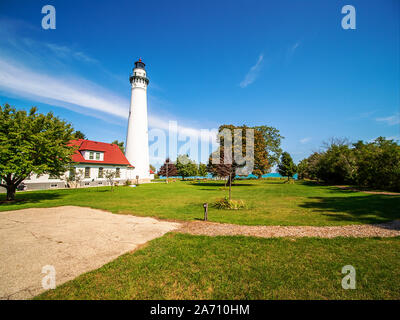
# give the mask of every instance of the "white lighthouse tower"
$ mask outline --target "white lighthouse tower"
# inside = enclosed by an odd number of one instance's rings
[[[134,168],[131,172],[130,178],[136,180],[137,178],[141,182],[150,182],[149,154],[148,141],[148,129],[147,106],[147,86],[149,81],[146,75],[145,65],[140,58],[139,60],[135,62],[135,68],[133,69],[133,73],[130,77],[131,89],[131,100],[128,124],[125,156]]]

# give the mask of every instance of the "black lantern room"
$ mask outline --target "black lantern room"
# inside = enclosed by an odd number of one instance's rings
[[[142,61],[140,57],[139,60],[135,62],[135,68],[139,68],[145,70],[145,65]]]

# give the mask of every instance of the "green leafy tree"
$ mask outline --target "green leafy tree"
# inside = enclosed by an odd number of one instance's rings
[[[352,183],[354,180],[356,172],[356,160],[353,152],[350,147],[350,143],[345,139],[332,138],[329,142],[325,142],[324,145],[326,151],[321,154],[317,166],[317,175],[319,179],[331,184],[337,184]]]
[[[114,144],[118,146],[122,152],[123,153],[125,154],[125,150],[124,143],[123,141],[119,142],[118,140],[114,140],[111,144]]]
[[[281,146],[281,142],[284,138],[276,128],[263,125],[264,126],[258,126],[252,127],[260,132],[263,136],[265,141],[265,149],[268,155],[268,162],[270,167],[277,165],[281,156],[282,152]]]
[[[220,125],[217,140],[219,144],[218,149],[211,153],[207,167],[208,171],[214,176],[227,178],[230,185],[237,175],[245,175],[246,176],[251,173],[252,167],[246,165],[253,163],[254,165],[254,153],[246,154],[246,147],[247,141],[246,137],[247,133],[247,129],[252,129],[244,125],[240,127],[232,125]],[[227,143],[226,139],[231,140],[231,148],[224,145]],[[235,159],[235,155],[241,156],[242,160]],[[239,142],[241,143],[235,143],[235,141]]]
[[[207,175],[208,173],[207,166],[206,164],[200,163],[198,169],[198,175],[202,177],[208,176]]]
[[[389,190],[400,191],[400,146],[394,141],[379,137],[374,142],[366,143],[360,141],[354,144],[354,151],[356,166],[355,183],[360,186],[378,189],[385,189]]]
[[[246,146],[247,142],[246,135],[249,129],[253,130],[254,138],[253,142],[254,146],[253,154],[247,155],[248,157],[247,161],[251,158],[251,162],[253,163],[252,172],[248,172],[247,174],[252,173],[260,178],[264,174],[270,172],[271,166],[275,164],[281,153],[280,145],[282,137],[280,135],[278,130],[272,127],[262,126],[253,127],[228,125],[223,125],[219,127],[219,134],[220,136],[225,128],[231,131],[232,143],[235,141],[235,137],[240,141],[239,136],[241,132],[241,144],[242,150],[235,150],[239,153],[241,152],[242,157],[246,157]],[[222,136],[217,137],[221,149],[223,149],[225,141]],[[246,171],[248,170],[244,170],[245,166],[236,166],[237,173]],[[215,165],[213,169],[210,163],[208,167],[215,176],[216,170]],[[240,146],[234,146],[235,149],[240,148]],[[222,171],[223,171],[227,168],[224,167]]]
[[[182,176],[183,181],[185,177],[196,176],[198,172],[198,169],[196,163],[190,159],[188,155],[180,155],[177,157],[176,166],[175,164],[178,174],[178,175]]]
[[[319,160],[321,159],[322,155],[321,153],[315,152],[307,158],[300,161],[298,165],[298,171],[299,179],[319,180],[318,176]]]
[[[288,178],[288,182],[292,176],[293,177],[297,170],[296,166],[293,161],[292,158],[288,152],[283,152],[282,154],[280,163],[278,165],[278,173],[283,176]]]
[[[85,134],[78,130],[73,133],[73,138],[76,139],[84,139],[85,141],[86,137]]]
[[[45,115],[37,113],[37,108],[31,108],[29,112],[22,110],[18,110],[6,104],[0,107],[0,174],[1,186],[6,188],[7,192],[7,200],[14,200],[17,186],[27,177],[32,173],[40,175],[45,173],[52,175],[59,176],[67,170],[71,162],[71,156],[74,151],[74,147],[68,146],[69,142],[73,137],[73,129],[71,125],[54,116],[51,112]]]

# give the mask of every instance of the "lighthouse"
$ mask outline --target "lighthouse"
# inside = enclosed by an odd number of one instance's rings
[[[141,182],[150,182],[149,156],[148,137],[147,97],[147,88],[149,81],[146,74],[145,65],[140,58],[135,64],[132,75],[130,76],[131,90],[131,99],[128,123],[125,155],[128,160],[135,169],[131,170],[130,178],[136,180],[137,178]]]

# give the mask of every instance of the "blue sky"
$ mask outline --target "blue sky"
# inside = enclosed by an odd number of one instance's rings
[[[277,127],[285,138],[282,146],[297,162],[319,148],[322,142],[332,137],[346,137],[352,141],[373,139],[379,136],[400,139],[400,104],[399,35],[400,2],[396,0],[372,1],[305,1],[118,1],[118,5],[110,1],[14,1],[2,0],[0,4],[0,104],[9,103],[19,108],[38,106],[41,112],[53,111],[57,115],[73,123],[75,128],[84,132],[89,139],[108,142],[116,139],[125,140],[130,94],[129,74],[135,61],[141,56],[146,64],[150,83],[148,90],[150,128],[167,128],[169,119],[177,121],[181,129],[190,129],[193,135],[201,129],[217,128],[221,124],[267,125]],[[344,30],[341,26],[342,17],[341,8],[348,3],[356,8],[356,30]],[[41,7],[51,3],[56,9],[56,30],[43,30]]]

